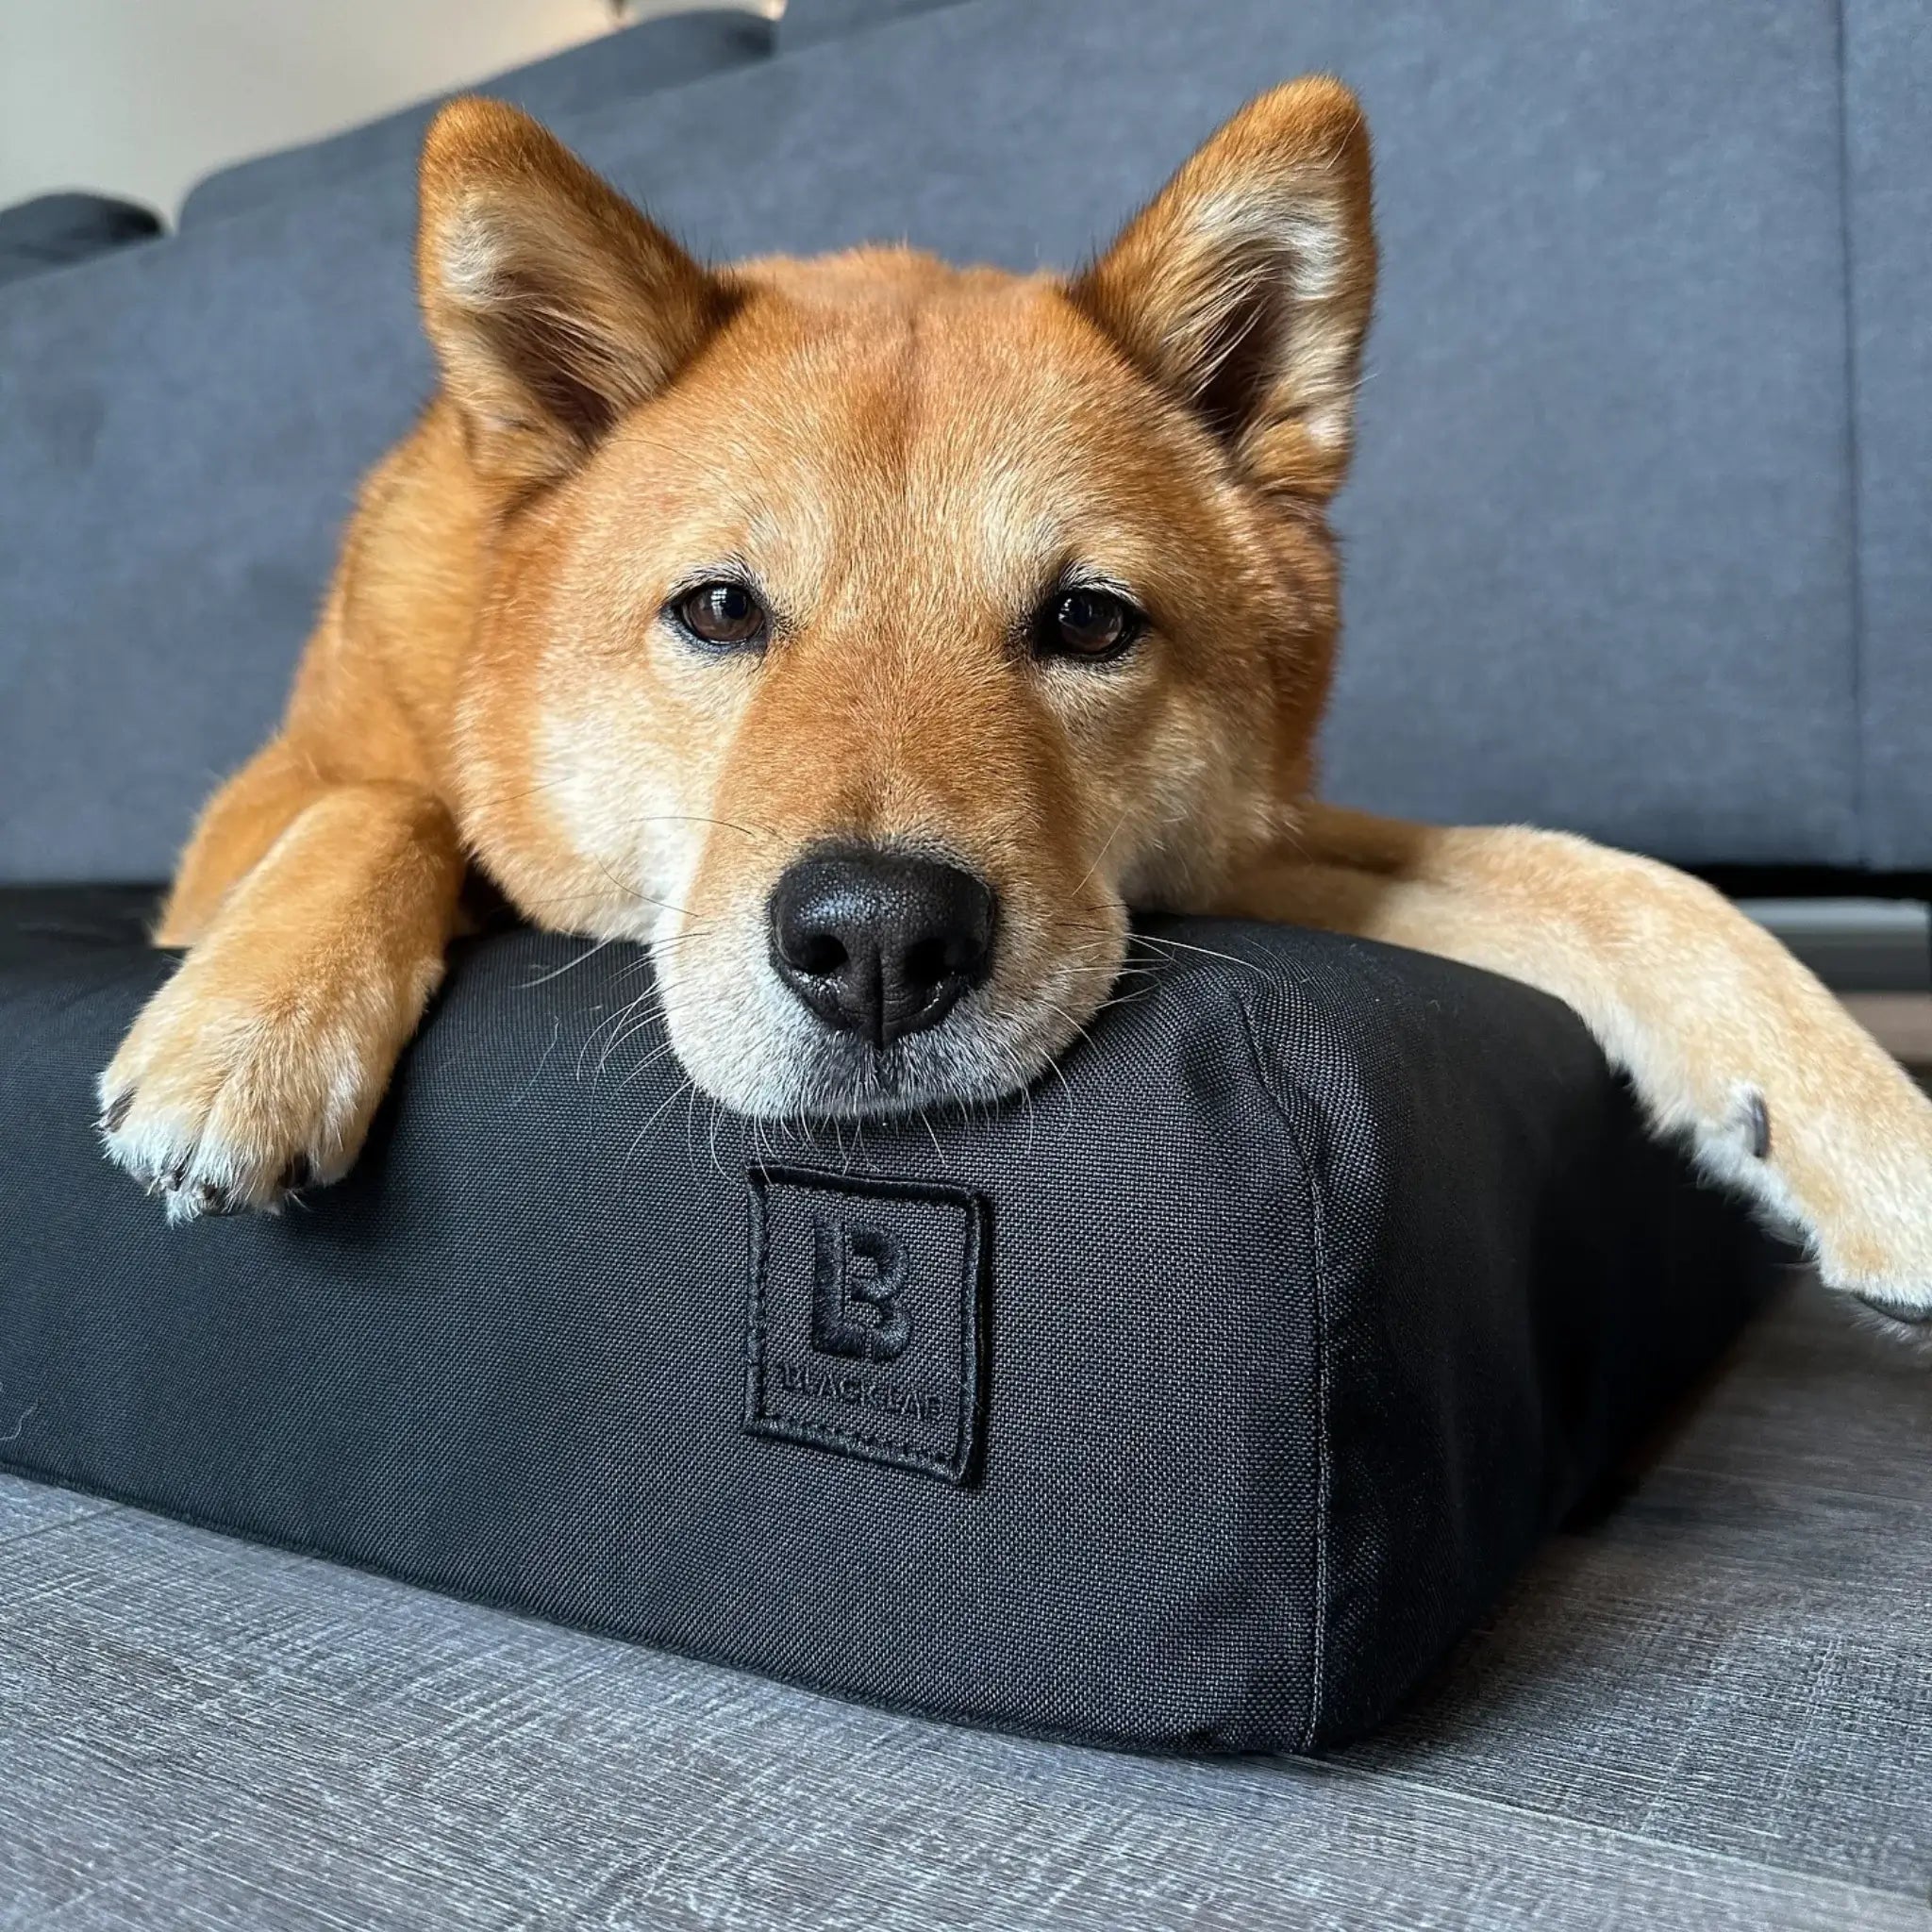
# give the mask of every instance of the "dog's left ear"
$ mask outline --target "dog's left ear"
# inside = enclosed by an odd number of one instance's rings
[[[1254,101],[1208,142],[1091,267],[1071,283],[1068,294],[1149,376],[1196,409],[1231,448],[1242,469],[1265,488],[1324,500],[1341,485],[1351,450],[1355,394],[1375,279],[1369,142],[1360,108],[1352,92],[1333,78],[1311,76],[1282,86]]]

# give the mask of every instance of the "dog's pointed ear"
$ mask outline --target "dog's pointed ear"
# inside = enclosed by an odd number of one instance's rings
[[[1368,136],[1356,96],[1337,80],[1312,75],[1282,86],[1254,101],[1205,144],[1095,263],[1070,285],[1069,295],[1149,376],[1197,409],[1261,486],[1324,501],[1343,480],[1352,443],[1354,401],[1376,276]]]
[[[724,286],[527,116],[500,103],[467,97],[443,108],[427,131],[421,164],[417,270],[425,323],[449,395],[462,412],[478,469],[511,488],[551,481],[579,461],[624,412],[659,391],[729,314],[732,299]]]

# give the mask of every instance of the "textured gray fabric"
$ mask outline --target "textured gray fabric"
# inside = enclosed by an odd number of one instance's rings
[[[408,203],[348,192],[290,203],[0,291],[0,876],[147,876],[168,867],[203,794],[251,750],[277,712],[359,475],[404,426],[429,380],[429,358],[410,318]]]
[[[1364,399],[1359,463],[1340,517],[1350,544],[1346,641],[1328,746],[1328,790],[1337,797],[1426,819],[1554,823],[1679,860],[1856,863],[1855,762],[1834,24],[1830,0],[1786,5],[1743,23],[1728,8],[1606,4],[1507,9],[1507,33],[1463,6],[1424,8],[1435,43],[1389,16],[1363,90],[1379,143],[1384,284]]]
[[[1844,0],[1846,125],[1855,434],[1862,627],[1861,687],[1867,838],[1872,862],[1889,868],[1932,868],[1932,17],[1924,0]]]
[[[0,1924],[25,1932],[207,1932],[217,1925],[430,1932],[587,1927],[725,1932],[1251,1932],[1650,1928],[1924,1932],[1932,1776],[1932,1505],[1924,1475],[1924,1374],[1806,1287],[1745,1338],[1736,1359],[1608,1513],[1561,1538],[1394,1729],[1326,1764],[1133,1757],[943,1727],[530,1622],[0,1475],[0,1549],[10,1613],[0,1624]]]
[[[10,281],[90,258],[102,252],[160,236],[163,225],[151,208],[125,201],[83,192],[61,192],[38,196],[0,210],[0,282]]]
[[[1825,0],[1782,8],[1741,34],[1728,16],[1663,0],[1595,0],[1502,13],[1492,1],[1224,1],[1183,10],[1154,0],[976,0],[658,95],[647,116],[621,104],[577,119],[577,145],[702,247],[723,256],[904,235],[958,258],[1069,262],[1095,244],[1224,116],[1263,83],[1311,66],[1341,70],[1361,89],[1377,133],[1388,276],[1364,406],[1362,465],[1341,511],[1350,548],[1351,626],[1330,748],[1331,791],[1350,800],[1443,818],[1521,818],[1575,826],[1678,858],[1848,862],[1857,858],[1835,12]],[[163,868],[212,777],[245,756],[275,712],[358,474],[407,423],[428,380],[408,291],[409,196],[381,174],[43,282],[0,304],[0,877],[133,876]]]
[[[788,0],[778,23],[778,41],[781,48],[794,48],[843,37],[943,7],[958,4],[959,0]]]
[[[565,129],[575,116],[608,103],[636,100],[652,92],[764,58],[773,46],[773,25],[760,14],[723,8],[648,20],[491,78],[485,85],[490,92]],[[179,216],[182,228],[355,178],[379,167],[411,170],[425,130],[445,93],[334,136],[301,144],[217,170],[191,189]]]

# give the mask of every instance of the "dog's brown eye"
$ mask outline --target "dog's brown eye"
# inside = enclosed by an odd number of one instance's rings
[[[766,612],[757,598],[740,582],[724,580],[708,583],[685,593],[674,606],[677,620],[701,641],[722,647],[742,647],[761,641],[767,625]]]
[[[1039,642],[1043,654],[1096,660],[1115,658],[1136,639],[1141,623],[1138,613],[1119,596],[1098,589],[1077,588],[1056,593],[1042,611]]]

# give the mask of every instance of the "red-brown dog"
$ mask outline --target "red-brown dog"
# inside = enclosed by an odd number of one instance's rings
[[[1659,1131],[1690,1136],[1704,1165],[1809,1238],[1827,1280],[1907,1321],[1932,1320],[1932,1107],[1798,964],[1711,891],[1657,864],[1530,829],[1424,830],[1313,803],[1312,747],[1338,639],[1338,558],[1324,513],[1350,457],[1353,400],[1374,278],[1368,137],[1347,90],[1310,78],[1265,94],[1207,144],[1095,265],[1073,280],[955,269],[901,250],[704,269],[525,117],[475,99],[441,114],[423,157],[419,281],[443,386],[412,435],[370,477],[280,734],[214,798],[190,845],[157,937],[191,950],[100,1079],[108,1149],[178,1217],[256,1208],[344,1172],[439,975],[471,864],[540,924],[654,942],[671,1042],[701,1089],[757,1116],[859,1113],[1012,1091],[1034,1077],[1103,1002],[1122,965],[1128,906],[1220,912],[1339,927],[1494,967],[1569,1001],[1633,1079]]]

